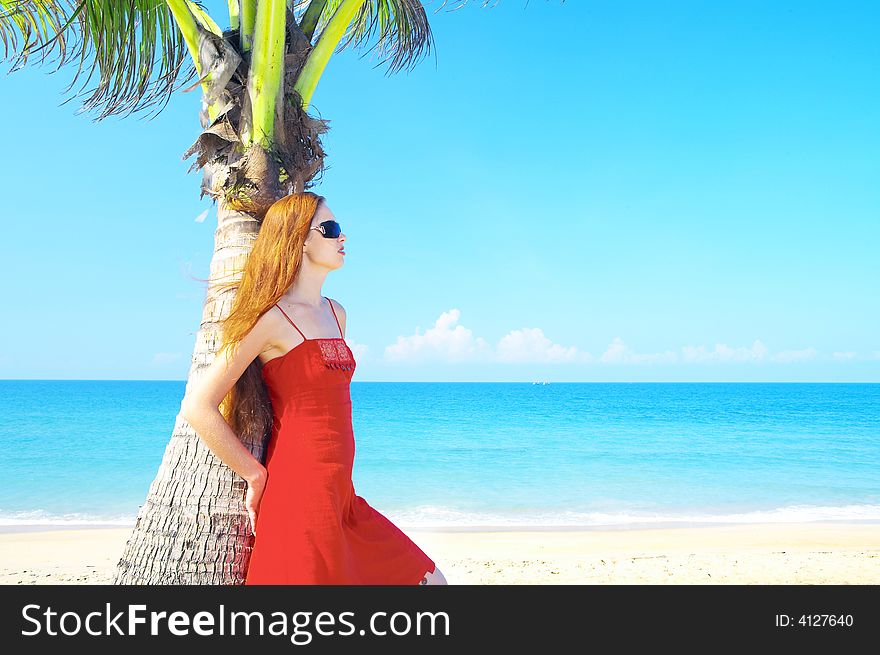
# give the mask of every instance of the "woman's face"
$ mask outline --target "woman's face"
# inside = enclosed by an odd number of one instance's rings
[[[304,256],[309,258],[312,263],[334,269],[341,267],[344,262],[344,242],[346,238],[343,232],[337,238],[325,238],[320,229],[310,229],[304,245]],[[337,219],[323,201],[319,206],[311,223],[311,227],[316,228],[324,221]]]

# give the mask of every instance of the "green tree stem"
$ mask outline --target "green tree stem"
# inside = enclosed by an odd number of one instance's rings
[[[205,29],[208,29],[218,36],[222,36],[222,30],[212,18],[203,10],[191,0],[187,0],[187,4],[192,13]]]
[[[187,0],[165,0],[183,36],[189,52],[193,60],[199,78],[204,77],[199,56],[199,26],[196,18],[190,8],[191,3]],[[208,105],[207,110],[209,120],[213,121],[219,108],[214,105]],[[201,82],[203,93],[207,90],[207,83],[210,79],[210,72],[207,78]]]
[[[239,0],[228,0],[229,13],[230,21],[230,29],[234,30],[238,29],[240,23],[239,10]]]
[[[240,50],[242,54],[248,53],[252,50],[254,37],[255,24],[258,4],[256,0],[240,0],[240,18],[241,22],[240,35]]]
[[[367,0],[343,0],[322,32],[318,42],[310,53],[294,87],[299,93],[303,101],[303,109],[307,110],[318,82],[331,56],[346,32],[353,18]]]
[[[278,97],[281,92],[281,81],[283,72],[286,30],[286,0],[260,0],[255,22],[252,61],[248,78],[248,92],[250,97],[252,110],[252,126],[244,136],[244,145],[248,146],[255,141],[267,148],[274,137],[274,124]]]

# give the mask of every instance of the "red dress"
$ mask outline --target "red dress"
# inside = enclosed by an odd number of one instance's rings
[[[419,584],[427,573],[434,571],[434,562],[394,524],[354,492],[352,475],[355,447],[351,417],[350,383],[357,363],[343,337],[307,339],[303,341],[283,356],[273,358],[263,365],[262,373],[272,402],[274,422],[266,453],[267,483],[257,512],[256,529],[245,584],[388,585]],[[295,329],[302,333],[289,317],[281,310]],[[338,318],[328,300],[339,328]]]

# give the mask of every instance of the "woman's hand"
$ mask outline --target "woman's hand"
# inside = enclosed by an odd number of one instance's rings
[[[253,478],[248,480],[248,488],[245,499],[245,504],[251,523],[253,535],[256,536],[256,527],[257,515],[261,499],[264,491],[268,476],[265,467],[259,474]]]

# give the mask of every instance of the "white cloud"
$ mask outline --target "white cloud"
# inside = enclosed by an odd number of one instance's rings
[[[677,360],[677,356],[674,352],[670,351],[659,353],[638,353],[628,346],[625,343],[620,337],[615,337],[604,353],[599,358],[598,362],[615,364],[624,363],[654,363],[673,362]]]
[[[766,361],[786,364],[813,360],[820,356],[820,352],[812,347],[799,350],[786,350],[773,353],[759,340],[754,340],[750,346],[733,347],[718,342],[711,351],[702,345],[681,347],[681,355],[671,350],[652,353],[638,353],[619,337],[614,338],[603,353],[597,357],[575,346],[567,346],[554,342],[538,327],[514,329],[502,336],[494,347],[459,323],[461,312],[455,308],[441,314],[432,327],[422,333],[417,327],[416,334],[398,337],[395,343],[384,348],[385,361],[402,362],[432,360],[444,362],[481,361],[494,361],[502,363],[554,363],[649,364],[682,362],[687,363],[717,362],[721,363]],[[857,352],[840,350],[829,357],[837,361],[847,361],[860,358]],[[367,353],[367,346],[352,346],[357,358]],[[880,359],[880,351],[873,351],[867,359]]]
[[[813,359],[818,355],[818,351],[814,348],[810,347],[802,350],[793,350],[783,351],[773,354],[770,358],[771,361],[786,363],[805,361]]]
[[[488,354],[488,345],[481,337],[474,337],[471,330],[457,324],[460,317],[460,310],[453,309],[442,313],[433,326],[420,335],[417,327],[416,334],[409,336],[398,336],[396,343],[385,347],[385,358],[390,361],[419,361],[427,359],[438,359],[442,361],[457,361],[478,359]]]
[[[744,347],[732,348],[725,344],[716,344],[714,351],[707,351],[704,346],[686,346],[682,348],[684,362],[695,362],[716,361],[720,362],[743,361],[762,361],[769,351],[760,340],[755,340],[750,348]]]
[[[577,347],[572,346],[567,347],[554,343],[546,337],[540,328],[526,328],[518,330],[513,330],[499,340],[496,350],[496,360],[503,362],[556,362],[589,361],[593,359],[589,353],[579,351]]]
[[[365,344],[359,344],[348,342],[349,347],[352,351],[356,361],[360,361],[362,359],[366,359],[369,355],[369,346]]]

